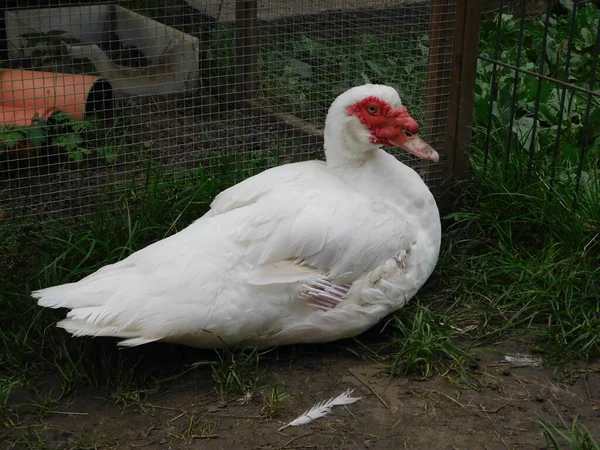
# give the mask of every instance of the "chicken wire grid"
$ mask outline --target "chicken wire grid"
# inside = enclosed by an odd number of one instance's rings
[[[245,177],[277,164],[322,157],[322,130],[327,109],[335,97],[350,87],[368,82],[394,85],[414,118],[422,124],[422,134],[444,157],[444,150],[456,7],[454,1],[385,0],[270,0],[257,1],[211,0],[138,0],[95,2],[40,0],[10,4],[4,14],[5,35],[2,55],[2,103],[0,131],[0,219],[22,216],[48,221],[122,207],[121,195],[142,184],[150,172],[170,176],[221,176],[228,167]],[[442,180],[442,164],[423,164],[398,151],[397,156],[419,170],[434,191]]]

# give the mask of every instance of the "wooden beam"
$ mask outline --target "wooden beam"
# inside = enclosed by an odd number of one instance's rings
[[[462,46],[454,52],[454,61],[460,61],[460,72],[456,80],[460,88],[456,101],[451,99],[450,106],[457,110],[456,130],[454,134],[454,159],[453,176],[455,181],[463,180],[468,176],[469,168],[469,159],[468,152],[471,141],[471,130],[474,108],[474,96],[476,84],[479,43],[479,36],[482,13],[482,0],[459,0],[459,4],[464,8],[464,29]]]
[[[257,0],[236,0],[235,5],[236,76],[236,85],[237,101],[238,105],[242,105],[244,101],[254,97],[258,88],[257,76],[258,64],[258,33],[257,10]]]
[[[445,137],[447,130],[448,119],[447,112],[447,103],[449,88],[449,81],[451,70],[451,57],[454,32],[454,10],[452,6],[454,2],[450,0],[433,0],[429,24],[429,53],[426,88],[426,98],[425,139],[431,145],[445,158]],[[439,164],[435,164],[425,161],[421,161],[421,175],[427,181],[434,177],[434,171],[439,169]]]
[[[468,174],[468,149],[470,144],[474,99],[474,93],[477,69],[479,32],[481,22],[482,0],[457,0],[456,7],[451,63],[450,89],[448,99],[446,140],[443,155],[441,192],[442,196],[442,205],[450,205],[459,193],[459,186],[457,182],[466,178]]]
[[[247,103],[251,108],[259,110],[268,115],[272,116],[277,120],[286,124],[293,128],[298,130],[305,134],[315,138],[315,140],[322,142],[324,139],[324,129],[316,126],[313,124],[293,114],[279,111],[265,99],[254,99],[247,102]]]

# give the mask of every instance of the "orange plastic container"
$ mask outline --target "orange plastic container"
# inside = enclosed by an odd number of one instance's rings
[[[23,70],[0,70],[0,125],[14,124],[24,126],[30,125],[36,113],[45,120],[57,111],[65,111],[72,119],[83,120],[86,112],[101,109],[112,110],[112,92],[110,84],[105,80],[96,76],[76,74],[69,74]]]

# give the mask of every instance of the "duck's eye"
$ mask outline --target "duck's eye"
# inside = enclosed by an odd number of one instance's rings
[[[410,132],[406,130],[404,130],[404,135],[409,138],[413,137],[413,134]]]
[[[373,105],[369,105],[367,108],[368,113],[372,114],[370,115],[374,115],[378,114],[379,111],[377,107]]]

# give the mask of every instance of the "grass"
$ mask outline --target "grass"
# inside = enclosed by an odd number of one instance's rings
[[[20,384],[18,380],[9,378],[0,378],[0,424],[4,426],[8,426],[13,425],[11,418],[11,412],[8,406],[8,401],[11,394],[12,390]]]
[[[235,396],[240,396],[245,399],[251,399],[257,389],[260,377],[259,364],[260,358],[260,354],[257,349],[241,349],[224,347],[226,348],[216,350],[217,360],[211,364],[212,376],[215,392],[221,399],[225,399]]]
[[[560,107],[561,89],[549,83],[522,76],[516,80],[513,71],[499,69],[494,79],[492,63],[480,60],[471,157],[473,178],[463,189],[463,194],[454,213],[448,216],[451,223],[445,235],[446,241],[442,270],[445,278],[453,281],[447,288],[459,306],[453,317],[477,323],[478,327],[473,334],[477,339],[487,340],[515,330],[527,332],[535,338],[531,350],[541,352],[557,364],[574,359],[589,359],[600,355],[600,316],[597,301],[600,289],[600,188],[599,159],[600,127],[597,118],[600,111],[600,100],[574,92],[565,92],[564,109]],[[565,54],[571,24],[569,15],[549,19],[551,33],[544,39],[545,17],[527,19],[524,24],[523,42],[531,49],[543,48],[541,52],[530,50],[522,52],[520,64],[533,70],[539,67],[546,76],[564,78]],[[590,78],[592,47],[587,40],[587,32],[597,27],[600,11],[591,3],[579,9],[570,74],[574,83],[584,87]],[[501,22],[501,44],[498,52],[502,61],[515,62],[518,46],[520,22],[509,16]],[[481,53],[488,56],[495,54],[495,21],[490,19],[482,24]],[[496,85],[496,101],[491,105],[489,92]],[[536,99],[538,91],[540,104],[536,115]],[[512,130],[505,126],[513,117]],[[561,132],[557,147],[556,137]]]
[[[191,413],[186,427],[178,437],[182,440],[189,443],[195,439],[204,439],[218,437],[214,432],[216,427],[216,422],[205,422],[203,417],[198,417],[195,413]]]
[[[512,330],[518,329],[530,332],[535,338],[532,350],[542,352],[559,364],[576,358],[587,359],[600,355],[600,338],[597,332],[600,325],[600,317],[598,313],[599,247],[596,228],[599,219],[587,214],[572,214],[572,194],[570,190],[558,187],[552,188],[553,200],[548,202],[541,181],[515,191],[495,176],[478,179],[480,191],[465,193],[464,200],[470,204],[450,216],[453,221],[446,235],[449,246],[444,257],[448,259],[445,276],[453,282],[446,290],[452,290],[463,312],[455,312],[455,320],[477,321],[476,336],[480,339],[496,338]]]
[[[7,441],[8,447],[5,447],[10,450],[14,449],[23,450],[54,450],[57,448],[47,444],[41,432],[34,427],[28,427],[18,438],[11,441]],[[72,438],[68,438],[61,444],[60,449],[63,450],[96,450],[99,448],[106,448],[105,444],[100,447],[84,438],[79,439]],[[116,446],[111,446],[110,448],[116,448]]]
[[[28,291],[47,285],[76,280],[106,264],[116,261],[154,241],[176,232],[207,208],[209,200],[232,179],[226,177],[216,180],[207,175],[196,179],[164,178],[156,174],[155,178],[150,177],[141,185],[132,185],[129,197],[120,211],[113,215],[100,212],[94,222],[74,222],[49,225],[25,222],[16,228],[10,225],[0,228],[0,271],[5,274],[0,292],[0,338],[6,351],[0,353],[0,372],[14,375],[2,390],[8,395],[10,385],[19,382],[26,385],[51,366],[61,381],[63,393],[83,384],[101,385],[126,365],[130,371],[135,362],[92,341],[65,339],[62,333],[56,333],[48,327],[59,317],[53,311],[40,311],[28,295]],[[167,183],[158,183],[159,178]]]
[[[544,437],[549,448],[556,450],[566,449],[577,450],[599,450],[600,446],[594,438],[591,432],[584,426],[579,424],[578,416],[575,417],[570,425],[560,416],[561,424],[554,424],[545,419],[541,418],[538,420],[542,429]]]
[[[417,302],[414,308],[397,313],[391,320],[393,327],[399,335],[389,344],[393,350],[394,358],[391,367],[391,375],[417,373],[425,377],[429,377],[438,372],[441,368],[453,370],[464,376],[464,370],[470,353],[465,349],[461,348],[453,341],[454,333],[451,328],[444,326],[439,315],[433,312],[427,307]]]
[[[274,416],[280,409],[282,405],[286,400],[290,399],[290,394],[289,394],[282,390],[283,387],[281,383],[276,380],[271,386],[266,389],[266,392],[263,393],[263,401],[264,405],[263,408],[264,414],[269,417]]]

